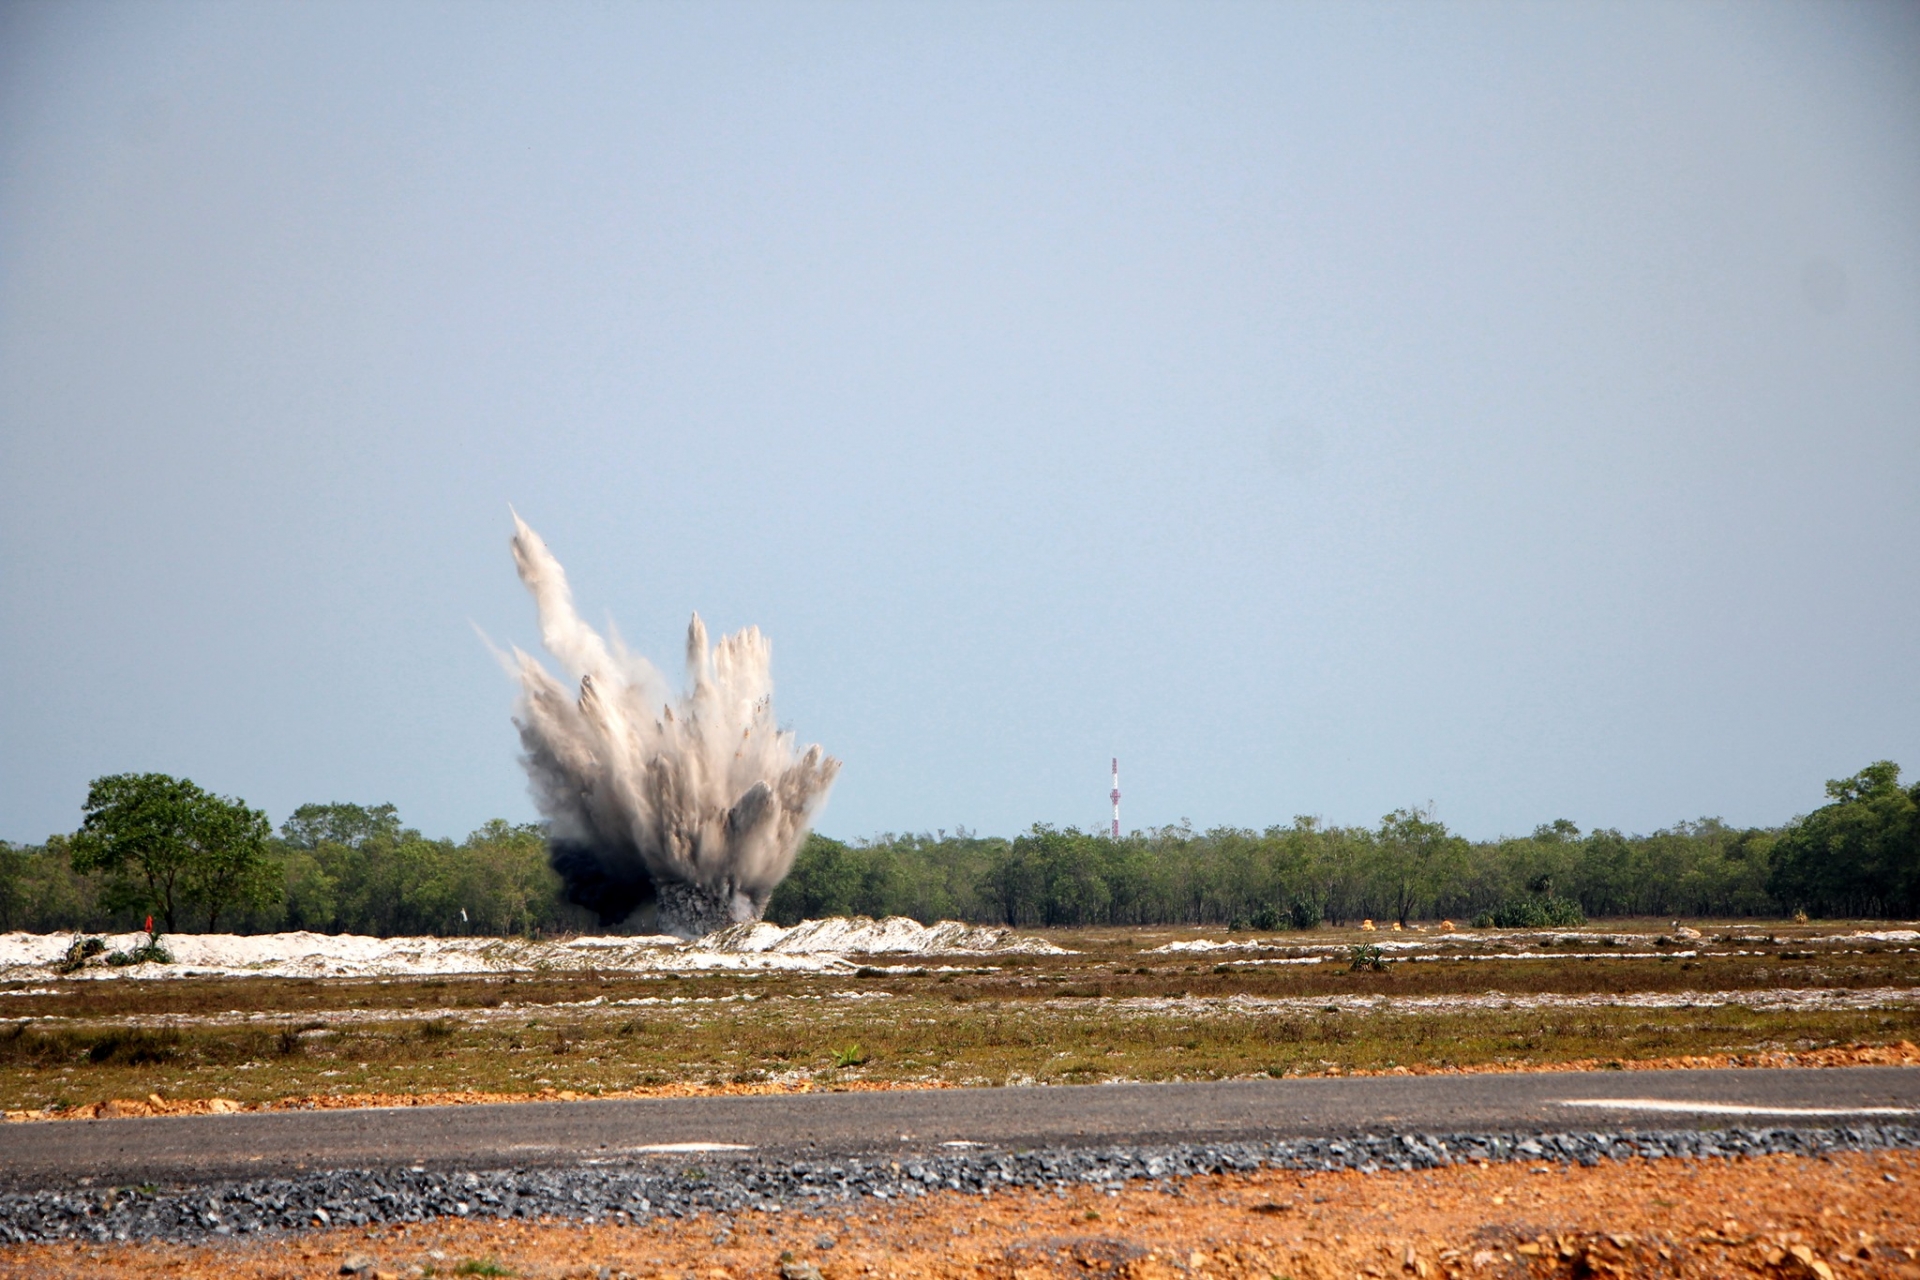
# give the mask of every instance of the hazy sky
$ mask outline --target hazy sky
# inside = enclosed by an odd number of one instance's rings
[[[302,801],[390,801],[430,835],[532,816],[509,719],[513,689],[476,635],[536,647],[534,617],[507,555],[511,502],[567,565],[585,611],[673,670],[692,609],[719,632],[755,622],[773,636],[780,718],[846,761],[820,828],[831,834],[1104,822],[1108,757],[1121,757],[1127,825],[1361,821],[1416,803],[1470,836],[1522,833],[1551,818],[1643,831],[1702,814],[1772,824],[1820,803],[1822,781],[1883,757],[1920,765],[1920,5],[1102,4],[0,4],[0,836],[27,841],[74,827],[89,778],[132,769],[179,773],[283,817]]]

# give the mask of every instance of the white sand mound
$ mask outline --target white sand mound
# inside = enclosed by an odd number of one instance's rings
[[[1318,942],[1303,943],[1272,939],[1264,940],[1221,941],[1202,939],[1173,941],[1156,947],[1145,949],[1142,954],[1208,953],[1230,951],[1254,952],[1285,950],[1299,952],[1330,954],[1349,951],[1353,945],[1372,945],[1383,951],[1410,950],[1430,947],[1439,941],[1452,942],[1462,939],[1472,940],[1476,935],[1461,933],[1442,936],[1434,940],[1408,939],[1391,935],[1362,935],[1356,943],[1343,942],[1335,943]]]
[[[738,925],[689,945],[669,936],[587,936],[559,942],[500,938],[376,937],[295,932],[263,935],[172,934],[161,940],[174,962],[115,966],[107,963],[109,954],[131,952],[148,942],[144,932],[103,936],[106,952],[90,959],[73,975],[61,975],[57,970],[75,934],[0,933],[0,981],[43,981],[60,977],[158,979],[198,976],[263,976],[297,978],[359,978],[582,970],[617,972],[720,970],[836,971],[852,968],[844,956],[875,953],[944,954],[1065,954],[1050,943],[994,928],[975,928],[949,921],[929,927],[901,917],[878,922],[858,917],[808,921],[788,930],[766,923]]]
[[[741,924],[713,933],[691,944],[691,950],[723,953],[799,955],[826,954],[902,954],[925,955],[1013,954],[1072,954],[1064,949],[1038,938],[1019,935],[1006,928],[970,926],[950,919],[928,926],[909,918],[836,917],[803,922],[788,929],[764,921]]]
[[[160,940],[174,962],[113,966],[106,962],[111,953],[133,951],[148,942],[144,932],[103,936],[107,953],[92,958],[72,977],[158,979],[194,976],[370,977],[479,974],[536,970],[628,967],[639,953],[659,955],[661,940],[633,938],[578,940],[622,943],[621,951],[610,959],[599,947],[584,948],[574,944],[495,938],[376,937],[295,932],[262,935],[170,934]],[[76,935],[64,934],[37,935],[18,932],[0,935],[0,980],[58,978],[58,966]]]
[[[1203,939],[1172,941],[1157,947],[1147,949],[1143,954],[1164,954],[1194,952],[1208,952],[1242,950],[1259,950],[1268,949],[1268,944],[1255,941],[1219,941]]]

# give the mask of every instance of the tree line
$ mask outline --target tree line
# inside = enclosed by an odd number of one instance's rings
[[[458,842],[431,838],[402,824],[394,805],[303,804],[274,833],[263,814],[236,800],[212,795],[186,781],[148,773],[100,779],[91,786],[81,829],[34,847],[0,844],[0,929],[126,931],[140,928],[151,915],[158,930],[257,933],[297,930],[382,936],[536,935],[587,931],[594,919],[564,900],[559,879],[547,864],[544,829],[494,820]]]
[[[1827,786],[1828,804],[1781,828],[1734,828],[1710,817],[1639,836],[1555,820],[1522,837],[1469,842],[1422,809],[1397,810],[1372,826],[1338,826],[1305,816],[1262,830],[1165,826],[1121,838],[1040,824],[1011,839],[967,832],[892,835],[848,843],[813,833],[767,910],[777,923],[843,913],[1035,926],[1223,924],[1272,929],[1331,922],[1435,920],[1545,926],[1613,916],[1920,916],[1920,784],[1902,788],[1897,765],[1883,761]],[[593,919],[568,903],[546,859],[543,829],[495,820],[458,843],[404,827],[393,805],[302,805],[275,833],[261,813],[177,779],[151,773],[99,779],[90,790],[81,829],[38,846],[0,845],[0,930],[133,929],[150,913],[167,929],[290,930],[380,935],[543,934],[589,930]]]
[[[1742,916],[1913,917],[1920,914],[1920,785],[1902,788],[1897,764],[1879,761],[1850,778],[1827,783],[1829,804],[1781,828],[1735,828],[1710,817],[1639,836],[1604,828],[1585,833],[1567,819],[1541,825],[1526,837],[1474,842],[1451,832],[1427,810],[1399,809],[1371,827],[1329,825],[1309,816],[1265,829],[1162,827],[1115,840],[1102,834],[1039,826],[1011,840],[972,835],[890,835],[852,845],[814,836],[770,904],[769,917],[780,921],[847,913],[990,921],[1015,926],[1194,924],[1306,927],[1321,921],[1452,919],[1483,924],[1549,926],[1595,916]]]

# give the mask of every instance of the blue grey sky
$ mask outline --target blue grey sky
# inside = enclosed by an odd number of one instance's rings
[[[179,773],[283,817],[302,801],[390,801],[431,835],[532,816],[509,719],[513,689],[475,633],[534,648],[534,617],[507,555],[511,502],[567,565],[585,613],[674,670],[689,612],[773,636],[780,719],[846,761],[819,828],[831,834],[1104,822],[1108,757],[1121,757],[1127,825],[1365,822],[1412,803],[1476,838],[1556,819],[1643,831],[1704,815],[1771,825],[1820,803],[1822,781],[1883,757],[1920,764],[1920,6],[1857,4],[0,4],[0,837],[30,841],[76,825],[89,778],[132,769]]]

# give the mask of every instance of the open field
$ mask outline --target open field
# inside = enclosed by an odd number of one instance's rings
[[[1052,931],[1041,936],[1067,953],[829,957],[812,968],[687,966],[684,952],[599,954],[608,965],[362,978],[202,976],[155,982],[27,977],[0,984],[0,1107],[16,1119],[86,1114],[111,1099],[160,1110],[218,1098],[240,1105],[338,1105],[415,1098],[988,1085],[1620,1064],[1689,1058],[1839,1061],[1830,1051],[1854,1045],[1896,1046],[1920,1040],[1920,936],[1904,929],[1707,923],[1696,940],[1669,937],[1662,922],[1614,923],[1605,928],[1481,934],[1363,933],[1350,929],[1264,935],[1188,929]]]

